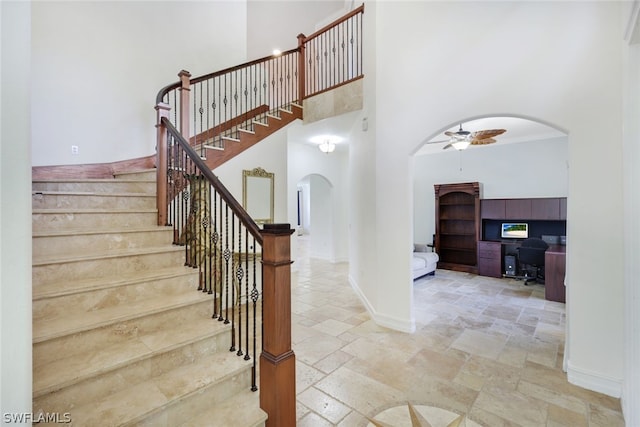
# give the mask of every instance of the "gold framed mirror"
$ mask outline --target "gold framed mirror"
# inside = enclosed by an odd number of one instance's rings
[[[274,219],[274,173],[268,172],[258,166],[252,170],[243,170],[243,207],[254,220],[257,224],[273,223]]]

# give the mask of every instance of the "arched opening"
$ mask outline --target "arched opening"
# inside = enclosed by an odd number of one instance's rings
[[[455,123],[451,123],[432,134],[415,150],[413,183],[414,199],[414,241],[418,243],[431,243],[435,232],[434,185],[464,182],[480,182],[482,186],[480,198],[511,198],[566,197],[568,193],[568,133],[543,122],[524,117],[502,115],[489,117],[465,119]],[[506,129],[504,133],[496,137],[494,143],[483,145],[472,145],[460,152],[452,148],[443,149],[448,143],[448,137],[443,134],[449,129],[458,130],[461,123],[464,130],[473,132],[485,129]]]
[[[415,152],[413,159],[413,204],[414,216],[413,233],[414,243],[431,244],[436,232],[435,193],[434,185],[478,182],[481,186],[480,199],[563,198],[568,197],[569,179],[568,137],[567,133],[545,123],[521,117],[502,116],[462,121],[458,123],[451,123],[429,136]],[[473,132],[485,129],[507,129],[504,133],[496,137],[494,143],[471,145],[465,150],[458,151],[453,148],[442,149],[449,142],[444,132],[449,130],[458,131],[461,122],[463,129]],[[415,292],[421,284],[439,278],[446,278],[450,273],[446,270],[436,270],[435,276],[425,276],[414,281],[413,309],[414,317],[418,323],[430,321],[434,314],[426,308],[429,297]],[[545,298],[543,285],[534,290],[540,298]],[[470,281],[483,281],[489,278],[481,276],[470,276]],[[483,225],[481,220],[479,239],[483,239]]]
[[[298,233],[302,246],[306,245],[308,256],[332,261],[335,257],[334,250],[334,237],[333,186],[327,178],[319,174],[311,174],[306,176],[297,183],[297,191]]]

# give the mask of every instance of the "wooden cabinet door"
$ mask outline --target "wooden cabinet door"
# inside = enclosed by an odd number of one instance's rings
[[[567,199],[565,198],[561,198],[559,199],[560,207],[560,215],[559,219],[562,220],[566,220],[567,218]]]
[[[545,252],[545,299],[565,303],[565,291],[564,280],[566,272],[566,258],[565,253],[560,253],[549,251]]]
[[[536,198],[531,200],[531,215],[530,219],[539,220],[560,220],[560,198]]]
[[[493,277],[502,278],[502,259],[501,242],[478,241],[478,274],[484,276]]]
[[[484,219],[505,219],[505,199],[482,199],[481,202],[481,217]]]
[[[505,208],[506,218],[514,220],[519,220],[531,219],[531,208],[532,206],[531,199],[506,199]]]

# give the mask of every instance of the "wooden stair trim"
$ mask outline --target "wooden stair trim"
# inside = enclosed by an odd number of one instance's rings
[[[261,125],[255,127],[253,133],[244,132],[240,133],[240,138],[238,142],[234,144],[228,144],[223,151],[211,150],[207,156],[206,165],[212,170],[251,147],[263,139],[281,129],[290,123],[297,119],[302,119],[303,115],[302,107],[292,104],[292,111],[281,110],[282,113],[280,117],[267,114],[267,124],[255,121],[253,123]]]
[[[251,110],[223,123],[190,138],[189,141],[190,145],[194,146],[199,141],[206,141],[217,136],[226,131],[231,129],[236,126],[249,121],[253,118],[265,113],[269,111],[269,107],[265,104]]]
[[[104,179],[108,178],[113,179],[115,175],[134,170],[144,171],[156,168],[156,154],[139,158],[108,163],[69,165],[45,166],[36,166],[32,167],[32,180],[69,179],[80,179],[84,178],[91,179]]]

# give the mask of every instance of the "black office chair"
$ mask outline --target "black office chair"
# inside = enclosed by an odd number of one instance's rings
[[[544,275],[545,253],[549,246],[544,240],[537,238],[529,238],[524,240],[518,250],[518,257],[521,268],[521,275],[518,277],[524,281],[526,286],[531,280],[544,285]]]

